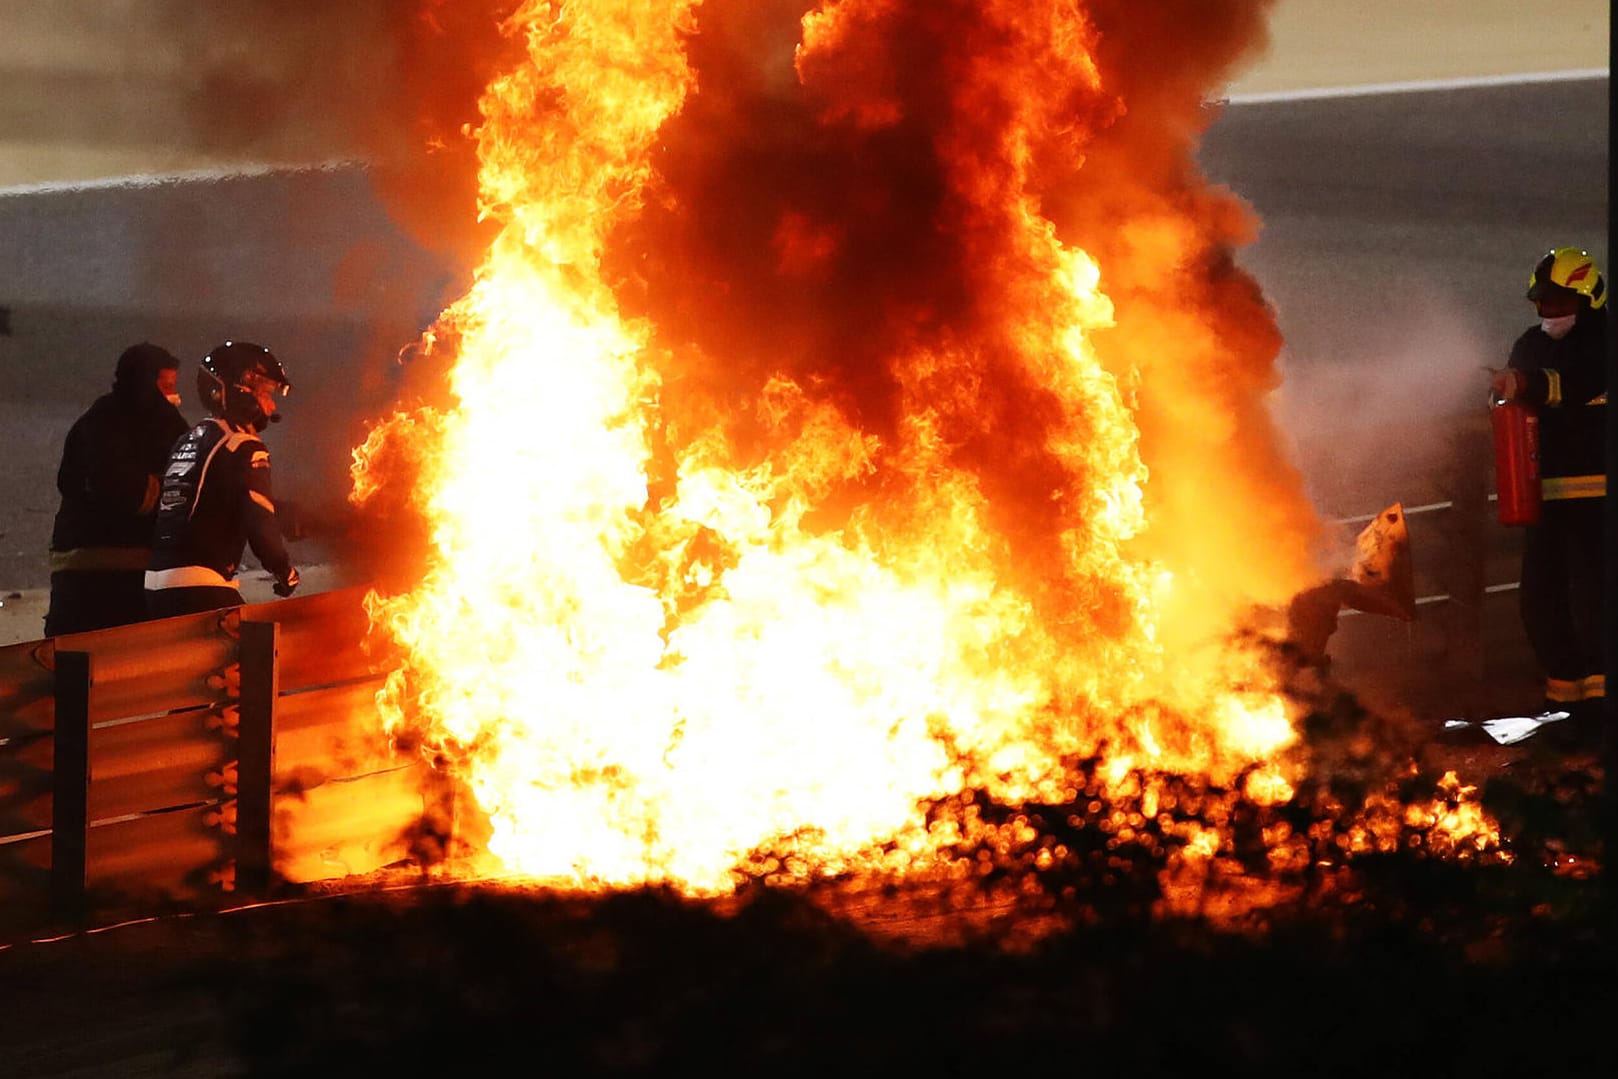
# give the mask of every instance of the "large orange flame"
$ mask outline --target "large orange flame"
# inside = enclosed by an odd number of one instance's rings
[[[1273,385],[1274,326],[1253,284],[1231,267],[1227,249],[1251,228],[1236,203],[1204,188],[1187,156],[1209,79],[1141,81],[1150,64],[1107,51],[1118,4],[1041,0],[775,0],[525,2],[504,26],[529,55],[484,92],[477,132],[483,212],[502,226],[468,293],[443,314],[428,343],[453,352],[452,406],[398,413],[356,450],[355,499],[410,481],[433,547],[417,588],[369,598],[371,613],[404,657],[380,700],[390,730],[412,732],[465,781],[490,821],[489,852],[506,871],[578,887],[666,882],[695,893],[725,893],[750,851],[790,851],[795,873],[924,871],[955,828],[926,821],[926,802],[972,787],[1007,800],[1073,801],[1072,759],[1101,752],[1120,783],[1137,766],[1230,779],[1294,740],[1285,700],[1240,628],[1309,580],[1313,518],[1263,419],[1262,395]],[[1216,56],[1236,57],[1266,4],[1226,3]],[[1280,799],[1289,779],[1272,763],[1249,778]],[[1140,125],[1155,117],[1172,131],[1155,151]],[[1139,157],[1135,188],[1118,162]]]

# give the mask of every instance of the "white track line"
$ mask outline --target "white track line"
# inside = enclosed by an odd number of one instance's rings
[[[1608,78],[1609,68],[1585,68],[1559,71],[1464,77],[1301,89],[1230,95],[1220,100],[1225,104],[1236,105],[1256,104],[1420,92],[1429,92]]]

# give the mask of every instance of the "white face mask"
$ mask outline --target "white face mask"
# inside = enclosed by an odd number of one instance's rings
[[[178,409],[182,403],[182,398],[177,394],[165,394],[165,399],[172,405]]]
[[[1561,339],[1572,329],[1577,319],[1577,313],[1571,315],[1553,318],[1542,318],[1540,324],[1541,330],[1553,339]]]

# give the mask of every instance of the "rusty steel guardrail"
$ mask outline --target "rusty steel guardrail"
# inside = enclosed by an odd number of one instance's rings
[[[356,588],[13,645],[0,650],[0,932],[50,924],[77,924],[123,911],[203,906],[270,892],[279,883],[308,883],[362,874],[407,858],[423,827],[442,828],[447,791],[421,759],[396,753],[376,724],[374,698],[385,676],[365,653],[363,590]]]

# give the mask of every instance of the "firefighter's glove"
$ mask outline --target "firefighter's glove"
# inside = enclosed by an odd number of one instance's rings
[[[1511,401],[1520,396],[1523,390],[1523,379],[1519,372],[1513,369],[1508,368],[1491,371],[1490,387],[1496,399],[1502,401]]]
[[[300,583],[300,577],[296,568],[289,568],[285,577],[276,581],[273,586],[273,590],[276,595],[283,598],[291,596]]]

